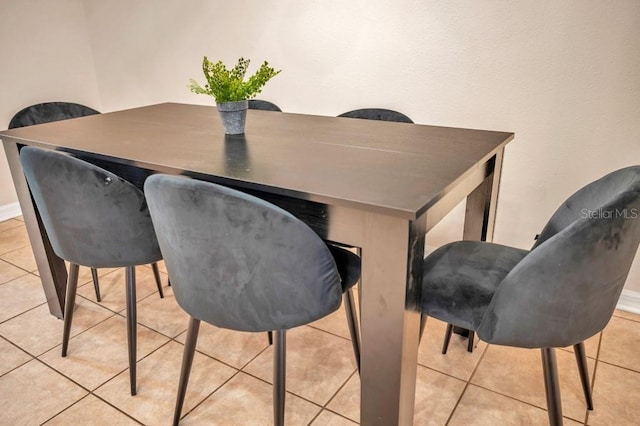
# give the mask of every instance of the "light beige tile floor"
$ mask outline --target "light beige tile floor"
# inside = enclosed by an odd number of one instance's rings
[[[186,327],[187,318],[177,305],[170,287],[165,287],[165,299],[159,298],[150,268],[137,268],[138,290],[138,396],[129,396],[124,309],[124,271],[111,269],[99,270],[103,301],[97,304],[89,270],[81,267],[78,296],[67,359],[60,356],[62,321],[50,316],[21,217],[0,223],[0,425],[75,424],[112,425],[159,425],[171,423]],[[415,425],[513,425],[548,424],[539,351],[500,347],[478,342],[473,353],[466,352],[466,341],[454,334],[447,356],[440,353],[445,324],[429,319],[418,357]],[[202,325],[181,425],[267,425],[272,423],[271,350],[265,333],[243,333]],[[289,332],[287,344],[287,425],[355,425],[359,420],[360,382],[352,356],[343,308],[329,317]],[[557,350],[565,424],[612,425],[637,425],[640,411],[640,315],[617,311],[604,332],[586,341],[590,377],[593,382],[595,411],[586,410],[571,347]],[[166,270],[161,263],[162,277],[166,284]]]

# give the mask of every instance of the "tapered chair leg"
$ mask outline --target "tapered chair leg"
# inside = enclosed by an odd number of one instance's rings
[[[359,323],[355,307],[353,291],[354,290],[350,289],[343,294],[348,326],[351,337],[352,344],[358,372],[360,371],[360,351],[361,343],[360,345]]]
[[[273,345],[273,333],[274,332],[270,331],[268,332],[267,333],[268,341],[269,345]]]
[[[99,285],[97,269],[95,268],[91,268],[91,271],[94,288],[96,296],[96,300],[101,303],[101,297]]]
[[[197,341],[200,324],[200,320],[190,317],[185,344],[184,349],[179,384],[174,414],[173,425],[178,425],[180,419],[185,397],[191,369],[193,362]]]
[[[158,291],[161,298],[164,298],[160,273],[159,270],[158,264],[154,262],[151,265],[155,279]]]
[[[589,375],[586,354],[585,349],[584,342],[581,342],[573,346],[583,390],[585,397],[585,401],[588,409],[593,411],[593,405],[591,389],[590,390]]]
[[[442,354],[446,354],[447,352],[451,337],[455,327],[451,324],[447,324],[447,329],[446,329],[444,341],[443,340]],[[475,332],[471,330],[467,330],[465,329],[468,339],[467,352],[473,352],[475,336]]]
[[[66,357],[74,308],[77,288],[79,265],[71,263],[67,283],[65,302],[62,349],[62,357]]]
[[[468,346],[467,348],[468,352],[473,352],[474,342],[475,332],[471,330],[469,330],[468,341]]]
[[[427,321],[428,316],[424,314],[421,314],[420,320],[419,339],[419,343],[420,343],[423,336]]]
[[[549,421],[551,426],[563,425],[561,400],[560,393],[555,349],[551,348],[541,348],[545,388]]]
[[[285,398],[286,366],[286,330],[276,330],[275,335],[274,360],[273,371],[273,395],[274,425],[276,426],[284,426],[285,406]]]
[[[447,328],[445,334],[445,336],[442,349],[442,354],[446,354],[447,352],[450,341],[453,331],[453,325],[451,324],[447,324]]]
[[[137,347],[136,331],[137,323],[136,300],[135,275],[135,267],[126,267],[126,306],[127,332],[129,359],[130,385],[131,391],[131,396],[136,395],[136,369]]]

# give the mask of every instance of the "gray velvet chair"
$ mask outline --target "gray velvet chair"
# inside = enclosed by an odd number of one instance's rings
[[[99,114],[99,111],[81,104],[66,102],[47,102],[29,106],[24,108],[14,115],[9,124],[9,129],[41,124],[92,115]],[[97,271],[97,268],[91,268],[91,272],[97,301],[101,302],[101,296]],[[157,263],[152,263],[152,267],[158,290],[161,298],[164,297],[162,287],[159,270]]]
[[[136,311],[135,266],[160,261],[161,255],[143,193],[133,185],[108,171],[64,153],[27,146],[21,149],[20,158],[27,181],[53,249],[57,255],[71,264],[68,279],[65,299],[62,356],[66,356],[75,302],[79,265],[95,268],[126,267],[126,312],[131,394],[136,395]]]
[[[405,115],[399,112],[387,109],[373,108],[366,108],[349,111],[339,115],[338,117],[356,118],[386,121],[409,123],[414,123],[411,119]]]
[[[592,407],[583,341],[601,331],[612,316],[640,242],[640,166],[633,166],[613,172],[579,190],[558,209],[544,228],[531,251],[485,242],[464,241],[447,244],[425,258],[420,309],[422,313],[460,327],[475,331],[480,339],[492,344],[541,349],[550,424],[562,424],[562,414],[554,347],[574,346],[588,407]]]
[[[256,99],[252,99],[248,101],[248,108],[253,109],[267,111],[282,112],[282,110],[275,104],[271,102],[263,100]]]
[[[67,102],[48,102],[32,105],[24,108],[14,115],[9,124],[9,129],[23,127],[40,124],[75,118],[92,115],[99,114],[97,110],[80,104]]]
[[[154,175],[147,180],[144,187],[153,221],[178,304],[190,315],[174,419],[174,425],[179,422],[194,354],[200,322],[204,321],[222,328],[253,332],[275,331],[274,372],[274,421],[276,425],[284,425],[286,330],[317,320],[338,309],[344,294],[352,338],[357,339],[357,321],[353,320],[351,288],[359,279],[360,259],[352,253],[326,244],[312,229],[291,214],[263,200],[223,186],[182,177]]]

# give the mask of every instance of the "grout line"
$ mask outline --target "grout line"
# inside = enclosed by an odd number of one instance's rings
[[[474,386],[485,391],[492,393],[529,406],[543,411],[544,411],[545,413],[549,411],[544,407],[542,407],[530,402],[515,398],[512,396],[474,383],[469,383],[469,385]],[[570,416],[563,412],[562,417],[579,423],[584,423]]]
[[[361,423],[355,421],[348,417],[340,413],[329,408],[324,408],[309,422],[309,426],[310,425],[321,415],[323,411],[326,411],[338,416],[352,423],[359,425]]]
[[[600,363],[613,367],[625,370],[633,373],[640,374],[640,371],[632,369],[633,368],[623,366],[602,360],[599,360],[599,364]]]
[[[18,269],[25,272],[26,273],[15,278],[9,280],[0,284],[4,284],[24,276],[24,275],[32,273],[34,271],[29,271],[24,268],[13,263],[8,260],[1,257],[0,256],[0,261]]]
[[[528,405],[532,407],[540,409],[546,412],[548,411],[547,407],[542,407],[533,403],[520,399],[508,394],[471,382],[478,368],[488,349],[491,345],[488,343],[480,359],[474,369],[466,385],[448,419],[446,424],[448,424],[453,416],[454,412],[456,411],[461,400],[469,385],[471,385],[484,390],[504,397],[514,401]],[[563,417],[580,423],[577,419],[563,412]],[[448,375],[435,369],[431,368],[434,371]],[[591,382],[591,388],[593,391],[593,379]],[[586,418],[581,424],[586,424]],[[587,415],[589,410],[585,408]],[[520,348],[512,347],[516,350]],[[595,374],[595,366],[594,368],[594,376]],[[450,377],[457,378],[449,375]],[[598,351],[599,353],[599,346]]]
[[[323,407],[316,402],[315,402],[309,399],[290,390],[287,390],[285,384],[285,389],[286,393],[288,393],[309,403],[321,409]],[[239,370],[239,372],[241,372],[251,377],[267,384],[270,386],[273,386],[273,383],[259,377],[244,370]]]
[[[2,230],[0,233],[3,232],[5,232],[16,228],[22,226],[24,226],[24,222],[22,221],[20,221],[15,218],[11,218],[0,222],[0,224],[2,224],[12,222],[16,222],[11,224],[14,225],[10,227]]]
[[[356,370],[350,374],[344,382],[329,399],[325,404],[324,403],[323,409],[327,408],[327,407],[335,398],[351,379],[354,375],[359,374],[357,368],[356,369]]]
[[[55,366],[49,364],[45,361],[37,357],[35,359],[49,368],[53,370],[64,377],[83,389],[90,393],[99,388],[110,381],[114,378],[121,374],[128,369],[128,365],[125,369],[120,370],[112,376],[103,382],[99,384],[92,390],[84,385],[78,382],[71,377],[66,375],[63,371],[58,370]]]
[[[32,360],[36,358],[28,352],[26,351],[22,348],[9,340],[3,336],[0,335],[0,338],[4,340],[11,345],[17,348],[21,351],[27,354],[27,355],[31,358],[26,361],[15,366],[9,370],[0,375],[0,379],[1,378],[13,371],[32,361]]]
[[[467,389],[471,383],[472,379],[480,365],[486,353],[490,346],[490,344],[487,344],[482,353],[480,357],[466,383],[458,399],[445,423],[445,426],[449,424],[461,401]]]
[[[90,391],[90,392],[81,398],[65,408],[46,420],[42,423],[43,425],[52,420],[56,417],[78,404],[82,401],[92,396],[93,396],[126,416],[137,423],[144,426],[144,424],[139,421],[117,407]]]
[[[179,420],[182,420],[200,406],[215,393],[223,387],[228,383],[242,371],[236,369],[235,373],[233,374],[226,380],[216,388],[212,392],[207,395],[198,403],[193,406],[190,410],[186,412],[182,412]],[[186,401],[186,394],[185,399]],[[187,389],[188,391],[188,386]]]
[[[27,247],[30,247],[30,245],[28,242],[26,245],[14,248],[8,251],[0,253],[0,258],[2,258],[2,256],[12,253],[16,251],[21,250]],[[15,265],[15,266],[19,267],[16,265]],[[9,231],[4,231],[7,232]],[[21,269],[23,269],[22,267]]]
[[[86,387],[56,368],[37,358],[36,359],[49,368],[53,370],[84,390],[88,392],[88,394],[68,407],[58,413],[46,421],[50,420],[54,417],[65,411],[89,395],[92,395],[121,413],[130,418],[139,424],[144,425],[143,423],[118,407],[103,398],[94,392],[96,391],[128,370],[128,366],[115,374],[103,382],[99,384],[92,390]],[[163,344],[151,352],[146,356],[135,362],[137,364],[152,353],[167,345],[170,341]]]
[[[339,334],[333,332],[319,327],[311,324],[304,324],[307,326],[312,329],[324,332],[331,335],[348,341],[351,342],[351,339],[343,336]]]
[[[623,311],[626,312],[628,313],[626,314],[633,314],[637,317],[635,318],[629,318],[628,316],[624,316],[617,314],[613,313],[615,314],[611,315],[617,319],[619,319],[631,321],[638,323],[640,323],[640,316],[639,314],[635,314],[631,312]]]
[[[618,320],[629,321],[636,323],[640,323],[640,317],[639,315],[638,319],[633,318],[629,318],[625,316],[620,316],[614,315],[611,317],[615,317],[617,321]],[[606,330],[606,327],[605,328]],[[603,330],[604,332],[604,329]]]
[[[104,403],[110,406],[119,412],[123,414],[137,423],[144,426],[144,423],[143,423],[126,412],[122,410],[118,407],[93,392],[90,394]]]
[[[24,314],[34,310],[46,304],[48,302],[44,302],[40,303],[37,305],[30,308],[28,308],[21,312],[0,322],[0,324],[3,324],[12,320]],[[21,348],[22,349],[26,351],[25,349]]]
[[[91,303],[100,307],[111,313],[111,314],[104,319],[82,330],[75,334],[69,335],[69,344],[71,344],[71,340],[76,337],[81,335],[96,327],[113,318],[117,313],[89,299],[88,299],[81,295],[77,294],[76,298],[79,297],[90,303]],[[37,355],[37,357],[41,356],[50,351],[62,345],[62,341],[54,346]],[[75,307],[74,312],[74,318],[77,313]],[[79,306],[79,305],[76,301],[76,305]],[[61,318],[60,321],[64,321]]]
[[[449,373],[441,371],[433,367],[418,363],[418,366],[437,373],[464,383],[468,382],[468,380],[462,379]],[[487,348],[483,349],[486,350],[486,349]]]
[[[264,348],[249,361],[239,368],[213,356],[201,350],[196,347],[196,351],[202,355],[214,360],[215,361],[226,366],[235,370],[242,371],[244,372],[243,368],[250,364],[253,360],[259,356],[270,347],[268,346]],[[183,346],[185,344],[177,340],[177,337],[181,335],[186,333],[186,329],[180,333],[173,338],[171,340]],[[245,372],[246,374],[250,373]],[[263,381],[265,380],[259,379]]]
[[[321,414],[324,409],[338,415],[350,421],[354,421],[353,420],[342,414],[328,408],[328,406],[335,398],[351,379],[354,375],[359,374],[356,367],[356,370],[350,374],[341,386],[339,386],[335,393],[332,395],[322,407],[322,408],[311,421],[309,424],[313,423]]]

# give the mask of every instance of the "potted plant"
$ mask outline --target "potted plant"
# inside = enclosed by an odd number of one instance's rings
[[[266,60],[256,72],[245,81],[244,77],[251,60],[240,57],[234,68],[228,70],[221,60],[213,64],[205,55],[202,66],[207,82],[203,88],[191,78],[187,87],[194,93],[210,95],[214,98],[224,126],[226,134],[243,134],[246,120],[246,113],[248,106],[248,100],[256,96],[267,82],[280,72],[269,66]]]

